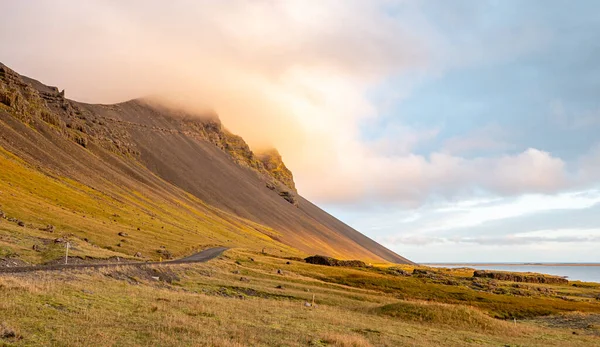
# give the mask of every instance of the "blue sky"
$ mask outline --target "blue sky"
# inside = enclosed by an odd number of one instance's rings
[[[494,261],[551,261],[600,262],[600,125],[600,4],[596,1],[426,0],[420,1],[362,0],[210,1],[89,1],[83,2],[57,1],[3,2],[7,14],[0,24],[0,61],[23,73],[64,89],[68,98],[89,102],[117,102],[145,95],[162,95],[195,112],[212,107],[230,130],[243,136],[254,149],[275,145],[294,174],[299,192],[376,241],[417,262]]]
[[[441,40],[455,46],[434,59],[440,61],[449,56],[453,62],[430,73],[429,69],[418,71],[418,81],[406,96],[385,103],[376,122],[370,122],[362,133],[364,141],[379,141],[384,136],[393,137],[386,129],[400,126],[412,129],[415,133],[435,130],[435,136],[427,136],[412,144],[410,152],[426,156],[434,152],[446,152],[466,158],[496,158],[503,155],[514,155],[531,148],[546,152],[564,161],[567,175],[577,176],[582,158],[588,157],[600,143],[600,22],[597,15],[600,6],[595,2],[534,1],[444,2],[427,1],[421,9],[443,36]],[[352,209],[347,206],[327,205],[329,211],[396,251],[418,261],[600,261],[600,253],[595,252],[600,243],[600,217],[599,182],[596,178],[581,184],[576,183],[541,194],[523,188],[508,194],[486,191],[485,187],[468,195],[441,198],[429,195],[419,206],[410,208],[374,203]],[[412,71],[391,78],[371,92],[371,98],[380,104]],[[524,30],[533,33],[525,41],[520,43]]]

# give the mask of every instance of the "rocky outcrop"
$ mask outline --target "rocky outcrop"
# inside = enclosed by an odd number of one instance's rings
[[[516,273],[499,271],[479,270],[475,270],[473,277],[485,278],[489,278],[502,281],[520,282],[529,283],[557,284],[567,284],[569,283],[567,279],[561,277],[532,273]]]
[[[362,261],[358,260],[339,260],[331,257],[316,255],[305,258],[305,262],[312,264],[330,266],[358,267],[367,267],[367,264]]]
[[[292,173],[285,165],[281,156],[275,148],[257,152],[257,157],[260,161],[264,167],[267,172],[274,178],[281,183],[289,188],[294,192],[297,193]]]

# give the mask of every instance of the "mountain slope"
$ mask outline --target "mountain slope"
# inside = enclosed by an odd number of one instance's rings
[[[273,151],[257,157],[241,138],[228,132],[214,115],[192,115],[166,108],[148,100],[136,100],[114,105],[92,105],[75,102],[64,98],[64,93],[18,74],[0,64],[0,147],[4,148],[0,153],[3,168],[2,177],[2,193],[12,191],[10,199],[0,195],[0,209],[26,220],[31,219],[40,224],[56,224],[82,239],[94,239],[95,245],[109,253],[131,253],[141,249],[151,257],[158,257],[161,245],[167,244],[172,254],[185,254],[192,247],[213,244],[244,247],[299,255],[319,253],[345,259],[358,258],[370,261],[404,263],[408,261],[366,237],[323,211],[296,193],[291,173]],[[60,213],[47,213],[57,208],[56,193],[68,201],[62,201]],[[127,230],[127,239],[116,235],[118,230]],[[55,187],[49,192],[42,192],[40,187]]]

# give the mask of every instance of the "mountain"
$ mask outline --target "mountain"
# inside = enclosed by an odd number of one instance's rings
[[[411,263],[328,214],[298,194],[290,171],[275,149],[255,154],[242,138],[227,131],[215,114],[192,114],[164,106],[150,99],[138,99],[111,105],[86,104],[66,99],[63,91],[18,74],[0,63],[0,211],[13,220],[23,221],[22,235],[32,239],[48,228],[79,240],[80,248],[93,247],[113,256],[141,253],[148,258],[156,258],[168,252],[169,256],[184,255],[199,247],[222,245],[297,256],[321,254],[343,259],[360,259],[372,262]],[[23,253],[33,251],[21,247]]]

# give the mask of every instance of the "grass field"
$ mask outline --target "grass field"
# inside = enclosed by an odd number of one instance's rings
[[[583,320],[600,314],[600,305],[585,298],[600,291],[598,287],[563,287],[572,296],[570,300],[556,299],[554,295],[530,297],[479,292],[459,284],[447,285],[432,283],[430,278],[390,275],[380,268],[362,269],[325,267],[234,248],[209,263],[190,265],[166,265],[153,268],[123,268],[6,275],[0,277],[1,343],[6,345],[115,346],[149,345],[158,346],[204,345],[209,346],[535,346],[592,346],[600,343],[598,326],[565,326],[532,319],[543,310],[554,314],[554,323],[575,314]],[[498,320],[498,305],[502,306],[502,313],[529,319]],[[305,306],[314,300],[316,306]],[[499,284],[510,287],[510,283]]]

